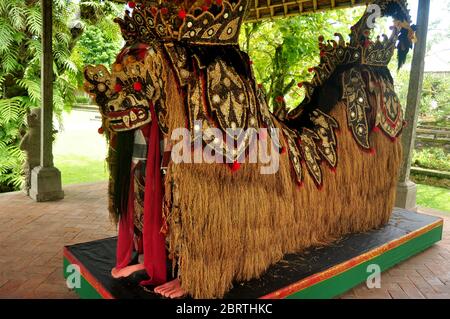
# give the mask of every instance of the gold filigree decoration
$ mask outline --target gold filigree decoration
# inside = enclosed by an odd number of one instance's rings
[[[244,128],[246,125],[249,101],[249,96],[243,81],[236,72],[233,67],[227,65],[222,59],[218,58],[212,64],[207,67],[207,94],[211,110],[215,113],[220,126],[226,131],[230,129],[235,130],[238,128]],[[240,138],[240,134],[233,135],[234,140]]]
[[[224,0],[221,3],[221,12],[214,14],[207,10],[198,15],[193,12],[187,12],[184,19],[178,18],[179,9],[174,3],[168,1],[156,6],[143,5],[138,3],[132,12],[125,15],[123,19],[119,18],[115,20],[119,25],[124,39],[130,44],[138,42],[146,43],[150,43],[155,40],[167,42],[174,41],[180,41],[197,45],[225,45],[238,44],[239,32],[249,4],[249,0],[241,0],[237,2]],[[199,9],[194,7],[192,10]]]
[[[366,92],[366,85],[359,70],[352,68],[344,73],[342,78],[343,84],[343,98],[347,106],[347,114],[348,124],[352,131],[354,138],[361,147],[367,150],[370,149],[369,135],[370,131],[367,115],[367,111],[370,110],[370,106]]]
[[[322,173],[320,165],[321,158],[318,151],[316,143],[320,142],[320,137],[313,131],[305,127],[300,135],[300,139],[301,143],[300,146],[306,166],[310,175],[318,186],[322,186]]]
[[[331,116],[319,110],[312,112],[310,118],[314,125],[311,129],[305,128],[299,133],[290,129],[283,125],[283,133],[287,142],[290,162],[294,170],[297,183],[301,184],[303,179],[302,166],[303,162],[306,166],[307,171],[318,187],[322,186],[323,180],[323,176],[321,168],[321,161],[325,160],[331,168],[335,168],[338,162],[337,153],[337,143],[335,131],[339,126],[336,120]]]
[[[337,165],[337,158],[336,147],[337,145],[335,133],[335,129],[339,129],[339,126],[336,120],[329,115],[319,110],[317,110],[312,112],[310,116],[311,120],[315,125],[314,130],[319,138],[320,142],[317,146],[319,151],[321,155],[329,164],[334,169]]]
[[[370,85],[370,91],[375,94],[376,100],[376,110],[375,126],[380,128],[386,135],[392,138],[395,138],[399,136],[403,128],[403,111],[399,99],[395,92],[393,84],[388,80],[382,79],[371,73],[370,74],[371,78]]]
[[[289,158],[293,169],[295,174],[295,179],[298,184],[302,184],[303,180],[303,177],[301,164],[302,156],[299,149],[297,145],[297,134],[291,130],[284,126],[283,131],[284,135],[287,142]]]

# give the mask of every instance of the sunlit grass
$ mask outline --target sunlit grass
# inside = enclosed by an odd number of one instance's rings
[[[68,155],[59,155],[55,157],[55,165],[61,172],[63,185],[76,184],[99,182],[108,180],[108,173],[105,165],[106,165],[104,160],[94,159],[88,157]]]
[[[441,188],[425,185],[418,185],[417,194],[417,202],[418,206],[430,208],[450,213],[450,190],[445,188]]]

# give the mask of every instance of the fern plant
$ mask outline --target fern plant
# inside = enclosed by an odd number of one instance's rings
[[[24,155],[19,149],[20,140],[26,129],[25,117],[28,111],[40,105],[40,62],[42,51],[41,41],[42,23],[40,0],[0,0],[0,192],[20,189],[23,182],[23,169]],[[83,64],[76,49],[76,45],[86,26],[94,22],[89,12],[95,12],[95,17],[99,19],[106,16],[111,17],[118,13],[118,7],[110,2],[101,1],[83,1],[79,4],[64,0],[53,0],[53,47],[54,97],[53,108],[56,116],[60,118],[63,110],[70,108],[75,99],[75,93],[80,83]],[[81,10],[81,19],[75,19],[80,7],[85,9]]]

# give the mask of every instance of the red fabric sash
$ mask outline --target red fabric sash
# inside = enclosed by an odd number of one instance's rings
[[[160,167],[160,148],[159,129],[156,115],[153,105],[150,105],[152,120],[150,124],[150,130],[147,126],[143,131],[147,138],[148,146],[146,169],[144,204],[143,245],[144,255],[144,265],[150,280],[140,283],[143,285],[157,285],[167,282],[167,277],[165,241],[164,235],[161,233],[162,223],[162,185]],[[128,204],[128,212],[125,218],[121,218],[119,225],[118,243],[117,250],[117,269],[125,268],[130,262],[133,249],[134,226],[133,222],[134,208],[134,189],[133,182],[131,182],[130,189],[130,194]]]
[[[167,282],[167,277],[165,241],[164,235],[161,233],[162,223],[162,192],[160,146],[159,127],[157,122],[158,118],[154,110],[154,106],[150,103],[150,107],[152,120],[150,130],[150,135],[148,141],[148,148],[144,202],[144,215],[143,238],[144,260],[144,265],[150,280],[140,284],[147,285],[157,285]]]

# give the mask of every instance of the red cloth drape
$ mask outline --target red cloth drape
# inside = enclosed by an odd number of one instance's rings
[[[153,105],[150,106],[152,120],[150,130],[150,135],[148,141],[148,148],[144,202],[144,215],[143,238],[144,260],[144,266],[151,280],[141,283],[145,285],[150,284],[157,285],[167,282],[167,277],[165,241],[164,235],[161,233],[162,223],[162,191],[160,146],[159,127],[157,122],[158,118],[155,112]]]
[[[144,260],[144,265],[150,280],[140,283],[144,285],[157,285],[167,282],[167,277],[165,241],[164,235],[161,233],[162,223],[162,185],[160,167],[160,146],[159,129],[156,115],[153,105],[150,106],[152,121],[150,124],[150,129],[146,128],[142,130],[147,138],[148,148],[145,183],[144,208],[143,242]],[[128,205],[128,211],[125,218],[120,218],[117,250],[116,257],[116,269],[127,267],[130,261],[133,248],[134,226],[133,222],[134,208],[134,190],[133,183],[131,181]]]

